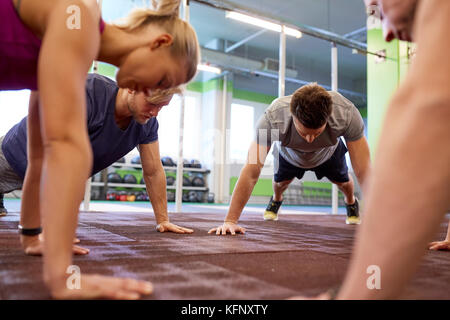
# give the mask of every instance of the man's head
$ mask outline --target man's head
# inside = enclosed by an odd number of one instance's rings
[[[416,8],[418,4],[418,0],[364,0],[367,8],[368,15],[374,15],[381,19],[383,24],[383,32],[386,41],[390,41],[396,38],[406,41],[413,41],[413,27]]]
[[[290,105],[290,110],[293,116],[293,121],[296,129],[300,136],[305,139],[308,143],[312,143],[326,128],[327,120],[331,113],[332,109],[332,99],[329,93],[322,87],[315,83],[311,83],[300,88],[293,94]]]
[[[139,92],[131,90],[127,90],[127,106],[128,110],[135,121],[142,125],[147,123],[151,118],[156,117],[161,109],[165,106],[169,104],[174,94],[177,94],[181,92],[181,90],[177,88],[172,89],[164,90],[156,90],[152,92],[150,96],[143,92]]]

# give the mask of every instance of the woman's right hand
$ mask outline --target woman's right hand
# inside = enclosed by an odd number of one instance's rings
[[[68,283],[69,279],[65,279],[61,281],[45,281],[50,289],[51,296],[55,299],[106,299],[129,300],[136,300],[145,295],[150,295],[153,291],[153,287],[151,283],[146,281],[141,281],[129,278],[119,278],[92,274],[86,275],[80,274],[80,280],[78,285],[72,283],[72,287],[71,289]]]
[[[450,240],[445,240],[443,241],[439,241],[431,242],[429,245],[429,249],[431,250],[435,250],[450,251]]]

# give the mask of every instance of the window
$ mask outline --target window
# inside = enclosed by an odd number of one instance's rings
[[[230,160],[236,160],[240,162],[245,162],[247,155],[249,147],[254,137],[254,107],[249,106],[240,104],[232,104],[231,107],[230,144]]]
[[[159,123],[159,130],[158,132],[161,156],[171,156],[175,162],[178,157],[179,129],[180,117],[181,99],[178,95],[174,97],[169,105],[162,108],[157,118]],[[185,159],[200,159],[200,132],[201,128],[200,107],[197,101],[198,99],[192,96],[186,96],[184,116],[183,154]]]
[[[29,90],[21,90],[19,91],[0,91],[0,108],[3,108],[0,111],[0,136],[4,136],[12,127],[23,119],[28,113],[28,108],[30,92]]]

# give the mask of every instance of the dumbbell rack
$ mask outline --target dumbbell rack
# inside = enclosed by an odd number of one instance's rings
[[[90,186],[97,187],[104,187],[106,191],[109,188],[129,188],[138,189],[140,188],[145,189],[147,185],[143,184],[137,184],[115,183],[109,183],[105,177],[104,182],[92,182]],[[133,168],[142,170],[142,165],[139,164],[123,163],[116,162],[111,165],[111,167],[122,168]],[[194,172],[198,173],[209,174],[211,170],[200,168],[192,168],[187,167],[183,168],[183,172]],[[208,192],[210,188],[206,187],[183,186],[183,190],[194,191],[201,191]],[[166,171],[172,171],[176,172],[177,168],[175,167],[167,167],[165,166],[162,168]],[[166,186],[166,190],[175,190],[176,186]]]

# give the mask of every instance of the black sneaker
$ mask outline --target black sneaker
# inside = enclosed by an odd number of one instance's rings
[[[355,201],[352,205],[346,204],[347,213],[346,224],[353,225],[357,224],[359,225],[361,221],[360,222],[359,211],[359,203],[357,198],[355,196]]]
[[[3,198],[3,194],[1,194],[0,197],[0,216],[5,216],[8,212],[6,208],[4,207]]]
[[[277,214],[282,203],[282,201],[274,201],[272,196],[266,209],[263,216],[265,221],[266,220],[272,221],[276,221],[278,220],[278,216]]]

